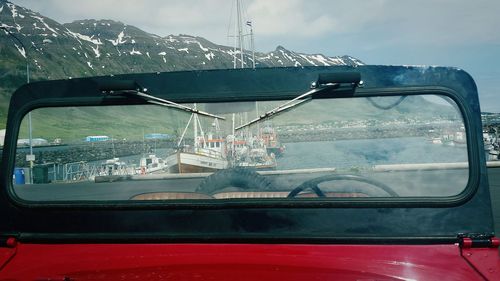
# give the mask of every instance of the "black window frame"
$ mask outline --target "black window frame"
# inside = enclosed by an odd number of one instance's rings
[[[464,71],[452,68],[380,66],[361,66],[357,67],[317,67],[252,70],[226,70],[149,74],[136,74],[31,83],[17,90],[11,101],[3,157],[0,179],[0,211],[3,215],[0,221],[0,234],[17,236],[21,241],[32,242],[60,241],[65,242],[120,242],[233,242],[256,243],[394,243],[409,244],[456,243],[460,233],[493,233],[493,223],[485,160],[485,156],[479,152],[483,150],[480,112],[477,90],[471,77]],[[143,100],[115,97],[106,99],[98,89],[99,81],[106,79],[132,79],[152,88],[151,92],[169,86],[167,82],[178,81],[178,92],[173,91],[169,99],[181,103],[194,101],[194,93],[214,79],[218,79],[209,91],[217,92],[217,85],[227,82],[229,86],[251,88],[242,95],[248,100],[272,100],[268,93],[275,93],[281,99],[292,98],[309,88],[307,81],[314,81],[319,73],[359,71],[366,87],[350,91],[334,91],[327,97],[365,96],[374,91],[381,95],[421,93],[446,95],[455,102],[462,113],[467,136],[469,167],[469,183],[462,193],[451,198],[426,200],[420,196],[417,201],[398,201],[384,202],[378,199],[354,202],[338,200],[328,202],[295,200],[277,206],[272,200],[252,206],[250,201],[214,202],[203,204],[199,202],[147,202],[125,206],[111,202],[97,204],[25,204],[12,198],[11,185],[19,123],[29,111],[39,107],[101,105],[145,104]],[[246,100],[229,91],[222,91],[220,96],[203,96],[198,102]],[[251,94],[256,81],[262,91]]]
[[[473,143],[470,129],[471,125],[467,118],[470,114],[464,105],[465,103],[456,92],[448,88],[432,86],[423,86],[421,87],[411,87],[358,89],[347,97],[342,93],[333,93],[322,98],[354,98],[404,96],[412,96],[429,95],[444,96],[450,98],[460,110],[464,123],[466,134],[469,169],[468,183],[460,193],[452,196],[438,197],[434,196],[424,197],[378,197],[372,198],[368,197],[348,198],[317,198],[313,200],[302,198],[286,199],[274,199],[258,198],[218,200],[208,199],[184,200],[127,201],[121,200],[112,200],[106,201],[100,200],[36,201],[25,200],[17,196],[11,181],[9,185],[9,195],[13,203],[21,207],[40,208],[120,208],[124,209],[147,208],[219,208],[228,206],[237,208],[282,207],[306,207],[310,208],[319,207],[353,207],[368,208],[380,206],[387,207],[450,207],[462,204],[472,197],[478,186],[479,176],[477,149],[473,149]],[[44,107],[44,103],[34,103],[19,110],[18,116],[22,115],[21,119],[13,120],[20,125],[14,133],[19,133],[21,121],[30,111]],[[80,106],[101,106],[124,105],[118,104],[98,105],[83,99],[72,101]],[[223,99],[219,102],[229,102]],[[60,105],[64,107],[69,105]]]

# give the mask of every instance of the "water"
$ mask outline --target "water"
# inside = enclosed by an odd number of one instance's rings
[[[331,168],[344,169],[368,167],[385,164],[426,163],[467,162],[467,152],[465,146],[448,146],[440,144],[433,144],[423,137],[408,137],[406,138],[377,139],[343,140],[311,142],[285,143],[286,149],[282,157],[277,159],[278,164],[277,169],[282,170],[312,168]],[[140,158],[145,154],[139,154],[119,158],[120,162],[125,162],[128,167],[139,167]],[[157,149],[154,154],[159,157],[164,158],[171,154],[173,149]],[[56,176],[59,180],[63,179],[63,165],[56,167]],[[106,160],[90,161],[89,165],[100,167]],[[54,168],[49,166],[49,179],[54,180]]]
[[[426,163],[459,162],[467,162],[467,151],[465,146],[448,146],[440,144],[433,144],[423,137],[409,137],[407,138],[375,139],[345,140],[310,142],[286,143],[286,150],[282,157],[278,158],[278,169],[322,168],[326,167],[347,168],[355,166],[369,166],[385,164]],[[140,158],[144,155],[127,156],[119,159],[131,166],[138,166]],[[154,153],[159,157],[164,158],[172,152],[172,149],[159,149]],[[95,161],[96,164],[102,163],[105,161]]]
[[[379,139],[343,140],[315,142],[287,143],[284,155],[278,159],[278,169],[320,168],[325,167],[348,168],[352,167],[369,166],[387,164],[422,163],[463,162],[467,162],[467,151],[465,146],[449,146],[438,144],[433,144],[423,137],[409,137],[407,138]]]

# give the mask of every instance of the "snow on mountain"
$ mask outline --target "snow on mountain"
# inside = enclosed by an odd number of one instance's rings
[[[187,35],[171,35],[164,37],[148,33],[136,27],[110,20],[82,20],[61,24],[38,13],[4,0],[0,0],[0,26],[8,30],[22,42],[25,48],[15,40],[4,30],[0,30],[1,53],[0,72],[9,72],[8,66],[17,65],[22,68],[20,61],[27,55],[36,78],[41,79],[137,72],[145,72],[224,68],[233,68],[233,60],[236,56],[237,65],[241,65],[240,54],[231,47],[215,44],[203,38]],[[363,65],[360,60],[349,56],[328,57],[321,54],[306,54],[294,52],[279,46],[270,53],[255,52],[256,67],[295,66]],[[243,57],[243,65],[249,68],[252,64],[251,51],[245,51]]]

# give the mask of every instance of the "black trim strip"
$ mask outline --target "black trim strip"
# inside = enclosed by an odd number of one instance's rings
[[[452,244],[459,243],[459,238],[455,237],[440,236],[418,237],[331,237],[311,236],[305,233],[296,237],[273,237],[268,234],[258,235],[247,235],[249,234],[235,236],[215,234],[211,235],[209,234],[202,237],[195,235],[183,235],[182,237],[160,233],[141,234],[133,233],[121,233],[105,234],[101,233],[91,234],[73,234],[47,233],[43,234],[39,233],[24,233],[19,236],[18,240],[23,243],[42,243],[65,244],[96,243],[109,243],[113,244],[130,243],[220,243],[243,244],[353,244],[357,245],[370,244],[378,244],[405,245]]]

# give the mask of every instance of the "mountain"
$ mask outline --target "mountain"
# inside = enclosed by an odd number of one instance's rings
[[[40,14],[5,0],[0,0],[0,44],[0,124],[5,124],[7,108],[10,94],[26,81],[26,62],[28,61],[31,81],[40,80],[140,72],[178,71],[183,70],[233,68],[233,60],[235,53],[233,47],[215,44],[203,38],[189,35],[171,35],[164,37],[152,34],[125,23],[109,20],[80,20],[69,23],[62,24]],[[361,60],[348,56],[329,57],[321,54],[306,54],[290,51],[279,45],[275,51],[267,53],[255,52],[256,67],[327,65],[362,65]],[[244,65],[248,67],[252,65],[250,50],[244,53]],[[241,65],[239,51],[236,55],[238,65]]]
[[[149,33],[125,23],[108,20],[82,20],[61,24],[38,13],[4,0],[0,0],[0,26],[7,29],[21,41],[28,48],[27,52],[34,79],[47,79],[88,76],[122,73],[168,71],[200,69],[233,68],[233,47],[218,45],[203,38],[189,35],[171,35],[164,37]],[[268,53],[256,52],[256,67],[326,65],[359,65],[363,63],[359,60],[349,56],[328,57],[320,54],[311,55],[294,52],[278,46],[275,51]],[[22,76],[26,54],[25,49],[4,30],[0,34],[0,69],[2,77]],[[248,66],[252,65],[250,52],[246,51],[244,57],[244,65]],[[238,65],[241,63],[238,56]]]

